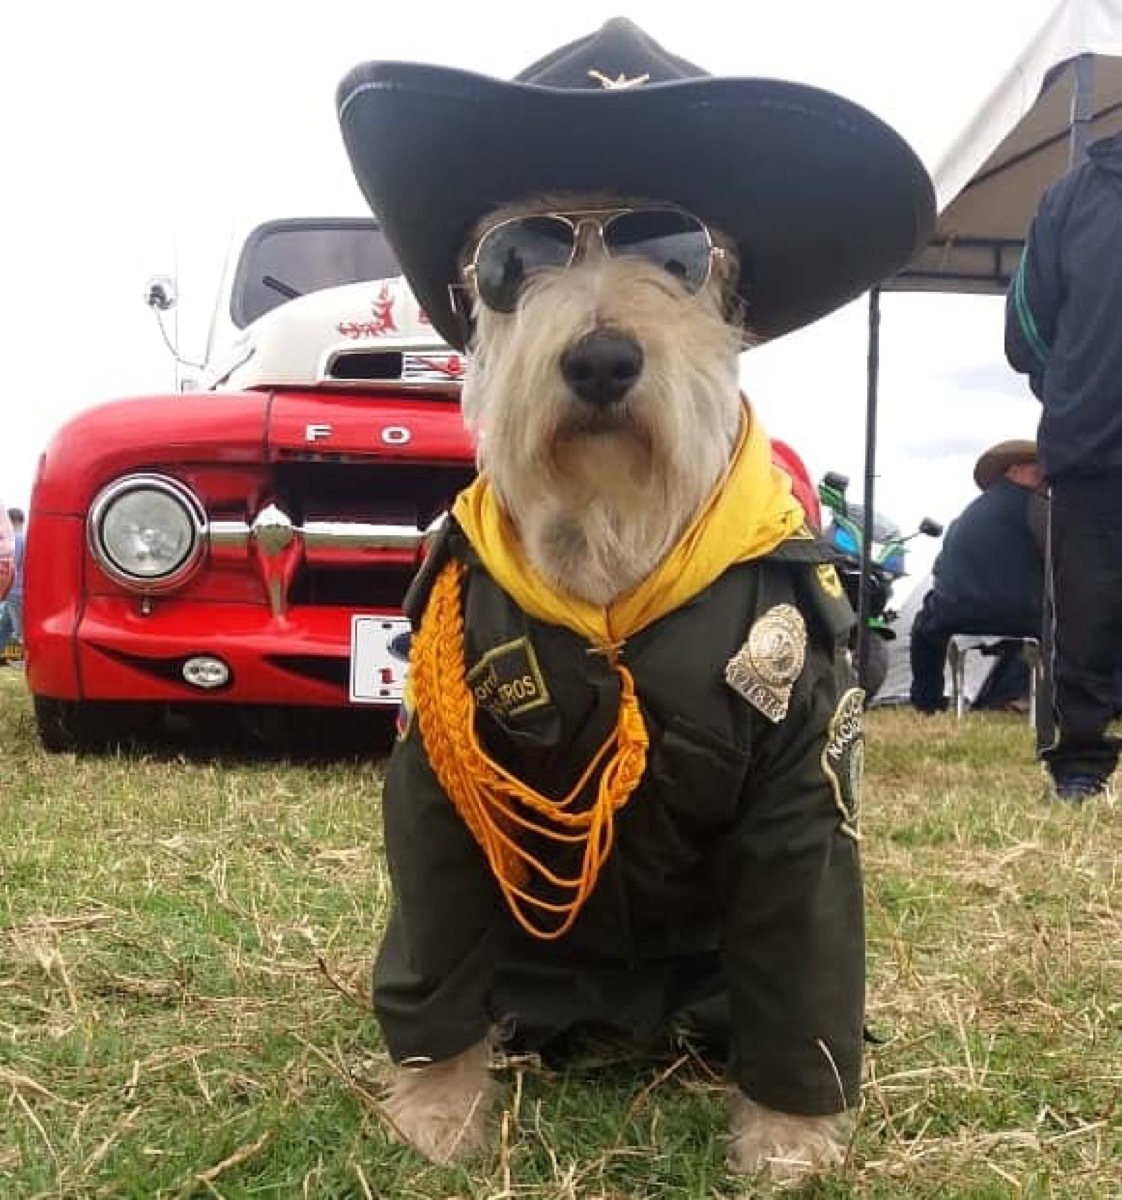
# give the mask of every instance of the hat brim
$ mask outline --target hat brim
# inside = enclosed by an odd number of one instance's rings
[[[462,349],[465,332],[448,299],[448,285],[459,280],[459,257],[472,227],[487,213],[510,202],[555,192],[608,192],[660,200],[687,209],[733,240],[739,251],[746,327],[762,339],[774,338],[822,317],[900,269],[925,243],[935,222],[935,199],[929,175],[907,143],[879,118],[842,97],[808,86],[770,79],[701,78],[608,91],[543,88],[420,63],[374,62],[355,68],[340,84],[337,99],[343,137],[358,184],[374,211],[417,297],[440,335]]]
[[[997,444],[982,454],[976,462],[973,475],[976,485],[983,493],[1001,477],[1009,467],[1016,465],[1038,463],[1038,455],[1035,443],[1027,440],[1016,440]]]

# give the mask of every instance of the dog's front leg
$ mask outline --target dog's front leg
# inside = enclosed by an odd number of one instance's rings
[[[484,1040],[451,1059],[419,1065],[398,1065],[383,1107],[396,1135],[433,1162],[444,1164],[463,1159],[485,1148],[489,1139],[489,1119],[497,1087],[489,1072],[489,1044]]]
[[[775,1182],[794,1182],[807,1176],[839,1166],[844,1160],[846,1149],[855,1128],[856,1118],[852,1111],[824,1116],[808,1116],[778,1112],[753,1101],[737,1088],[729,1094],[729,1111],[731,1140],[728,1155],[730,1169],[739,1174],[753,1174],[766,1171]]]

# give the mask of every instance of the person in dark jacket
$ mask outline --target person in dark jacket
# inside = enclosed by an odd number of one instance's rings
[[[975,465],[974,480],[982,491],[950,525],[933,568],[931,585],[911,629],[912,705],[922,713],[945,710],[944,669],[948,643],[954,634],[985,634],[1040,638],[1043,587],[1043,548],[1040,540],[1041,475],[1034,442],[1025,440],[1004,441],[986,451]],[[1000,699],[1013,699],[1019,689],[1008,684],[1022,674],[1014,661],[1001,660],[994,669],[1007,680],[999,692],[991,692],[986,707],[1001,707]]]
[[[1108,793],[1120,747],[1105,733],[1116,709],[1115,662],[1122,634],[1122,408],[1122,204],[1122,134],[1092,144],[1086,160],[1051,186],[1041,198],[1006,305],[1005,351],[1012,368],[1026,375],[1042,407],[1037,439],[1042,467],[1051,495],[1051,586],[1054,599],[1054,702],[1057,737],[1043,755],[1052,782],[1051,798],[1077,802]]]

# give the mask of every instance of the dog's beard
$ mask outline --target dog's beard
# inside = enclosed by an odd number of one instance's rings
[[[626,400],[603,408],[573,404],[568,412],[559,420],[555,430],[555,441],[560,449],[567,443],[578,444],[589,438],[599,438],[614,434],[621,437],[630,437],[649,442],[642,420],[637,420],[633,406]]]
[[[539,276],[525,291],[514,315],[478,312],[476,339],[463,397],[465,416],[479,438],[479,465],[517,527],[532,565],[552,585],[602,606],[637,585],[661,561],[702,506],[726,468],[741,420],[737,359],[741,332],[723,319],[717,290],[690,298],[662,269],[636,259],[598,259],[555,274]],[[580,401],[563,378],[560,365],[563,352],[588,334],[604,328],[634,338],[643,350],[643,370],[638,381],[617,404],[599,407]]]

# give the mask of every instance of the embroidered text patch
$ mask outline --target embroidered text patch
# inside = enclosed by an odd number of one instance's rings
[[[551,699],[532,645],[527,637],[523,637],[497,646],[485,652],[468,673],[466,678],[477,707],[485,709],[498,718],[508,719],[548,705]]]

